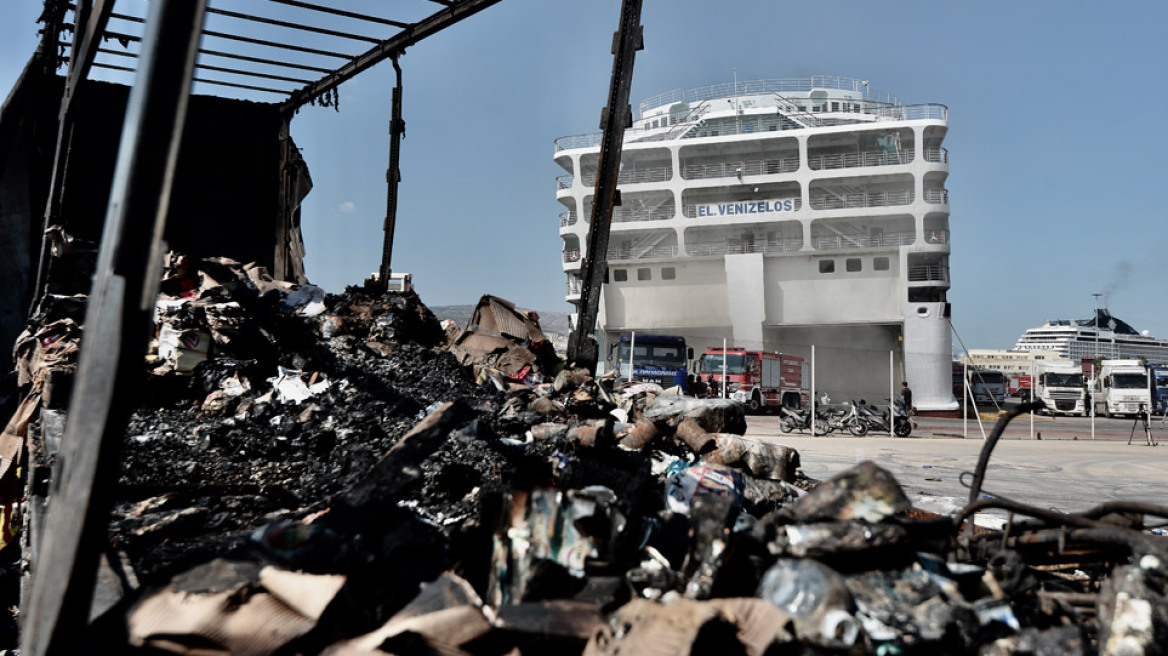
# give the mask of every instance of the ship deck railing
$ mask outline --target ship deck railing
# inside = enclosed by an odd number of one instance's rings
[[[857,232],[827,235],[813,236],[812,241],[813,248],[817,250],[840,250],[852,248],[872,248],[902,246],[912,245],[915,241],[915,233],[911,232],[889,233],[873,235],[874,234]]]
[[[687,103],[746,95],[798,93],[821,89],[860,92],[865,93],[865,101],[897,106],[900,102],[895,96],[885,91],[873,88],[862,80],[835,76],[816,75],[806,78],[769,79],[729,82],[686,90],[676,89],[653,96],[642,101],[639,106],[641,115],[653,108],[682,101]]]
[[[667,204],[658,207],[648,208],[625,208],[621,207],[613,208],[611,220],[615,223],[669,220],[675,215],[675,210],[673,204]]]
[[[878,166],[901,165],[911,163],[915,156],[915,150],[910,148],[901,150],[897,152],[875,151],[852,153],[842,153],[814,156],[809,157],[809,167],[813,170],[826,170]]]
[[[947,120],[947,106],[931,103],[927,104],[890,106],[874,105],[862,106],[860,111],[841,112],[816,112],[825,115],[822,119],[826,123],[830,120],[833,125],[850,125],[882,121]],[[697,138],[701,132],[691,129],[696,123],[680,123],[667,130],[662,127],[655,128],[635,127],[626,130],[624,139],[626,144],[644,140],[657,142],[683,138]],[[603,136],[602,131],[582,134],[562,136],[554,140],[554,151],[558,153],[564,150],[599,147]],[[739,130],[736,123],[721,127],[716,135],[706,136],[723,136],[739,134],[767,134],[771,131],[756,131],[749,121]],[[781,130],[804,129],[795,125],[784,125]],[[847,119],[848,115],[855,115],[854,119]]]
[[[797,171],[799,167],[799,158],[789,158],[746,160],[707,164],[694,164],[684,165],[682,176],[686,180],[701,179],[711,179],[729,177],[767,175],[786,173]]]
[[[927,203],[934,204],[949,204],[948,192],[947,189],[924,189],[924,199]]]
[[[926,161],[934,163],[943,163],[947,164],[949,161],[949,155],[947,149],[939,147],[925,149],[925,157]]]
[[[813,196],[810,200],[811,209],[824,210],[910,205],[915,201],[915,193],[911,191],[903,191],[901,192],[862,192],[833,195],[826,195]]]
[[[949,271],[947,266],[941,265],[914,265],[908,267],[908,282],[930,282],[934,281],[949,282]]]
[[[607,251],[607,259],[610,261],[616,261],[636,259],[649,259],[674,257],[678,254],[678,249],[676,245],[661,245],[641,248],[612,248]]]
[[[750,160],[740,160],[717,163],[684,165],[682,175],[683,179],[691,180],[790,173],[799,170],[799,158],[793,157]],[[915,158],[915,149],[905,149],[897,153],[875,151],[814,156],[809,158],[809,167],[813,170],[827,170],[873,166],[897,165],[910,163]],[[663,166],[623,171],[618,175],[618,184],[631,184],[664,182],[672,179],[672,166]],[[948,163],[948,150],[943,148],[930,148],[925,151],[925,160],[934,163]],[[574,181],[572,175],[567,174],[556,177],[556,190],[566,190],[572,188]],[[581,175],[581,183],[589,188],[595,184],[595,173]]]
[[[670,180],[673,174],[672,166],[664,166],[622,170],[618,175],[618,184],[634,184],[664,182]],[[593,187],[595,183],[595,172],[590,172],[581,175],[581,184],[587,187]]]
[[[803,240],[799,238],[784,239],[762,240],[757,241],[736,239],[693,242],[686,242],[686,253],[690,256],[700,257],[705,256],[720,256],[730,254],[768,253],[798,251],[803,248]]]

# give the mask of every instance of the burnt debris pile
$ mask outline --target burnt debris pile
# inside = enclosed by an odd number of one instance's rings
[[[812,654],[996,654],[1159,653],[1168,642],[1168,548],[1143,522],[1166,511],[1146,504],[1116,504],[1072,516],[1001,500],[982,500],[954,518],[916,511],[891,473],[867,461],[820,483],[802,476],[799,453],[770,439],[748,437],[741,404],[688,397],[648,384],[623,385],[563,366],[543,338],[536,316],[496,297],[484,297],[467,327],[442,327],[414,293],[379,293],[355,287],[338,296],[274,281],[261,269],[217,258],[193,262],[175,258],[157,309],[158,338],[146,363],[150,381],[124,436],[120,471],[94,611],[94,629],[112,650],[148,653],[331,654]],[[67,386],[83,331],[84,297],[51,298],[16,347],[21,398],[0,444],[0,466],[7,485],[5,538],[15,533],[13,510],[26,507],[25,556],[35,547],[67,404]],[[967,517],[991,507],[1013,513],[1005,531],[977,527]]]

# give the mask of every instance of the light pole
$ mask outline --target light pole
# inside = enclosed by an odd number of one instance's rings
[[[1097,362],[1099,354],[1099,338],[1098,334],[1099,322],[1099,299],[1103,294],[1096,292],[1091,294],[1093,295],[1095,302],[1095,313],[1094,317],[1095,335],[1095,361]],[[1094,369],[1094,362],[1093,367]]]
[[[1098,368],[1099,346],[1098,326],[1099,322],[1099,298],[1103,294],[1096,292],[1092,293],[1095,303],[1095,312],[1093,321],[1095,328],[1095,353],[1092,365],[1091,388],[1090,398],[1091,400],[1091,424],[1092,440],[1095,440],[1095,426],[1096,406],[1094,397],[1096,388],[1098,387],[1096,379]]]

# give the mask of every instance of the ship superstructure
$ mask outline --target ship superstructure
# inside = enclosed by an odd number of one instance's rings
[[[948,151],[941,146],[947,131],[947,108],[939,104],[907,105],[857,79],[816,76],[809,78],[749,81],[667,93],[643,101],[633,127],[626,132],[618,182],[622,204],[614,209],[600,319],[603,353],[623,333],[633,330],[682,335],[698,349],[723,345],[809,355],[816,346],[818,388],[887,398],[890,377],[909,380],[918,408],[942,410],[957,407],[950,390],[949,257]],[[557,198],[566,207],[559,220],[568,302],[578,301],[600,140],[600,133],[557,138],[555,160],[567,173],[557,178]]]
[[[1100,308],[1091,319],[1074,319],[1048,320],[1041,326],[1026,330],[1015,345],[1014,351],[1031,351],[1057,354],[1058,358],[1078,361],[1087,358],[1128,359],[1143,358],[1149,363],[1168,364],[1168,339],[1159,339],[1141,333],[1125,322],[1115,317],[1106,308]]]

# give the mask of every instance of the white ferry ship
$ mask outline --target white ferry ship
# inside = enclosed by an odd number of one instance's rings
[[[816,76],[808,78],[746,81],[662,94],[642,102],[633,127],[626,131],[619,177],[622,205],[614,209],[599,323],[605,355],[621,334],[632,330],[681,335],[697,350],[723,345],[809,355],[815,345],[817,387],[837,398],[885,398],[889,395],[890,353],[894,353],[893,378],[910,382],[918,409],[945,410],[957,408],[951,392],[951,338],[948,320],[949,256],[948,152],[941,146],[947,132],[947,107],[939,104],[906,104],[858,79]],[[555,162],[568,173],[557,178],[557,198],[566,207],[559,220],[568,301],[578,303],[601,134],[566,136],[555,140]]]
[[[1036,351],[1056,353],[1058,358],[1080,361],[1085,357],[1092,358],[1096,356],[1113,359],[1124,358],[1144,358],[1147,362],[1157,364],[1168,364],[1168,339],[1157,339],[1145,333],[1141,333],[1125,322],[1115,317],[1106,309],[1098,309],[1094,318],[1073,320],[1048,320],[1042,326],[1026,330],[1015,345],[1014,351]]]

